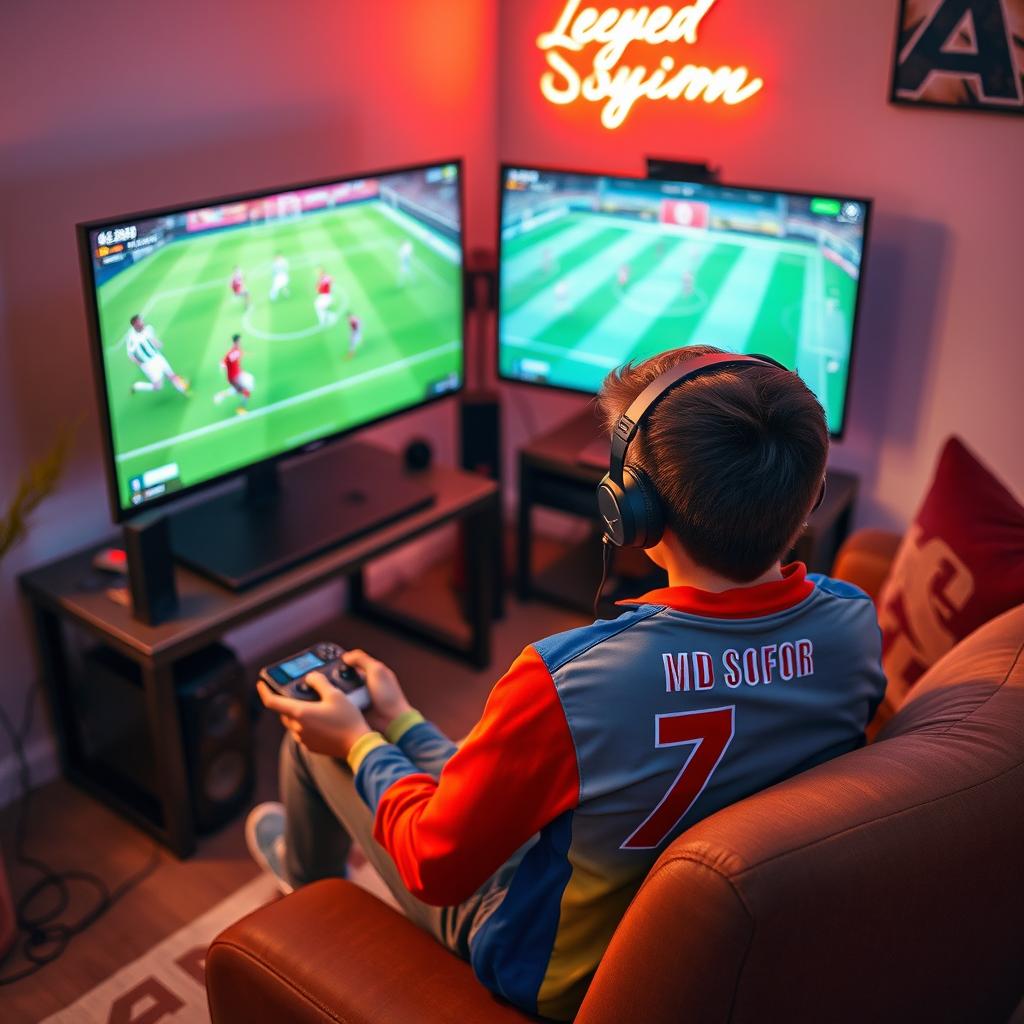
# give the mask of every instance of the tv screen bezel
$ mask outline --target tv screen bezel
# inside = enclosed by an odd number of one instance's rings
[[[502,161],[499,167],[498,181],[497,252],[497,283],[495,303],[496,314],[494,352],[496,375],[501,382],[546,389],[571,394],[594,397],[595,391],[542,381],[529,381],[503,373],[501,360],[502,348],[502,283],[503,261],[502,255],[504,199],[506,175],[511,170],[537,171],[541,173],[574,175],[593,178],[606,178],[631,181],[650,181],[660,184],[707,185],[740,191],[760,192],[811,198],[824,195],[837,196],[864,204],[865,211],[860,269],[851,335],[846,381],[843,399],[843,415],[838,430],[830,432],[831,440],[841,441],[847,429],[850,399],[863,295],[863,288],[873,210],[873,200],[844,192],[786,189],[719,181],[705,182],[671,179],[651,178],[641,174],[635,175],[600,172],[533,164]]]
[[[98,406],[109,504],[114,522],[119,524],[138,516],[288,458],[310,453],[360,431],[413,411],[460,394],[466,387],[465,261],[466,254],[464,158],[451,157],[382,169],[316,179],[256,190],[200,199],[146,210],[78,222],[75,227],[77,237],[95,388]],[[461,368],[457,387],[367,421],[315,439],[146,501],[127,509],[121,507],[108,392],[91,247],[89,236],[94,230],[122,225],[132,221],[171,215],[217,205],[263,198],[281,193],[419,171],[453,164],[457,166],[459,230],[459,266],[457,303],[460,319]]]

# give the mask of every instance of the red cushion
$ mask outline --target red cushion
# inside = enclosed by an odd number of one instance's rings
[[[963,638],[1000,613],[1024,601],[1024,507],[957,437],[950,437],[942,451],[932,485],[902,543],[879,598],[879,617],[883,635],[883,666],[888,682],[885,700],[874,724],[876,728],[899,707],[910,688],[931,665]]]

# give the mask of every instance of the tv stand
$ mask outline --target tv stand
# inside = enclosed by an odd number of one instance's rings
[[[177,687],[179,669],[193,654],[268,612],[340,579],[349,580],[349,612],[358,618],[399,627],[404,643],[415,638],[484,667],[490,662],[492,613],[502,591],[495,585],[502,569],[495,557],[501,526],[500,490],[493,480],[437,464],[414,475],[435,498],[428,506],[323,553],[238,594],[178,564],[175,569],[178,608],[172,616],[152,626],[137,620],[108,575],[92,568],[95,554],[112,543],[112,537],[19,577],[30,613],[40,672],[49,701],[62,766],[67,777],[146,828],[181,857],[194,850],[194,814],[189,792],[189,761],[180,724]],[[139,670],[141,714],[138,742],[151,750],[155,773],[148,786],[140,777],[113,775],[107,763],[99,761],[81,733],[79,709],[82,700],[93,707],[92,689],[100,684],[85,671],[81,650],[97,641],[133,661]],[[421,604],[391,601],[371,591],[363,572],[379,558],[448,527],[461,526],[461,622],[444,613],[448,596],[426,592]],[[285,654],[293,642],[263,633],[259,647]],[[353,646],[360,642],[358,624],[349,620],[334,638]],[[326,617],[336,612],[330,598],[320,603]],[[291,484],[291,472],[282,473],[285,491]],[[314,460],[317,467],[332,466],[333,460]]]
[[[521,601],[539,597],[589,614],[601,571],[600,527],[597,512],[596,487],[608,468],[610,441],[590,406],[546,434],[533,439],[520,451],[517,590]],[[825,502],[809,517],[809,524],[788,557],[804,561],[811,571],[827,572],[850,526],[858,488],[858,477],[839,470],[828,470]],[[565,553],[559,561],[540,572],[534,572],[531,553],[533,510],[540,506],[579,517],[592,524],[592,535]],[[619,597],[632,597],[665,583],[653,572],[649,578],[632,578],[612,565],[610,591],[601,602],[602,614],[609,618],[619,613],[612,602]],[[616,552],[621,563],[637,553]]]
[[[400,456],[365,442],[349,442],[327,453],[283,466],[278,462],[249,472],[245,486],[170,515],[171,543],[177,561],[236,591],[250,586],[433,503],[435,495],[422,479],[406,471]]]

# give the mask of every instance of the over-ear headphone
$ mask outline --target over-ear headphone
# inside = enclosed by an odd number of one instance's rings
[[[716,353],[686,360],[657,377],[639,395],[620,418],[612,433],[609,470],[597,487],[598,508],[604,523],[604,541],[618,547],[651,547],[661,539],[664,531],[664,515],[660,500],[652,483],[641,468],[626,463],[627,451],[645,417],[661,397],[677,385],[712,370],[751,363],[774,366],[789,371],[784,365],[768,356],[758,354],[742,355]],[[825,483],[823,479],[813,512],[819,507],[825,497]]]

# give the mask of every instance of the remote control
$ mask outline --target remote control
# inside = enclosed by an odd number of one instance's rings
[[[316,690],[305,681],[306,674],[312,671],[320,671],[337,688],[344,692],[355,705],[364,711],[370,707],[371,699],[362,677],[356,670],[342,661],[344,650],[341,646],[328,642],[321,642],[259,670],[259,677],[272,691],[284,697],[314,702],[321,699]]]

